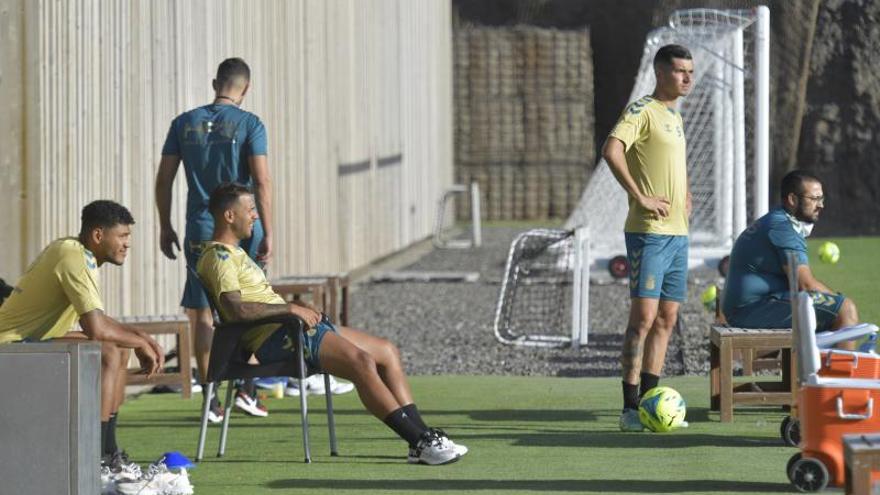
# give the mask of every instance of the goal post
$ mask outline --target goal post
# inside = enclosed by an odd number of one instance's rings
[[[496,337],[501,343],[527,346],[554,347],[587,345],[588,340],[590,267],[589,237],[585,228],[572,231],[556,229],[534,229],[519,234],[512,242],[508,255],[496,310],[494,329]]]

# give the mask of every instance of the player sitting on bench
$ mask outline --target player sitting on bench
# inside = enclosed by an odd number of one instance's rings
[[[164,352],[152,337],[134,328],[123,325],[105,315],[99,287],[97,269],[106,262],[122,266],[128,252],[134,219],[125,207],[111,201],[99,200],[86,205],[82,211],[80,235],[55,240],[46,247],[17,282],[10,297],[0,307],[0,345],[11,342],[70,341],[94,340],[101,343],[101,405],[102,483],[139,479],[141,475],[140,467],[134,463],[116,446],[115,429],[118,411],[124,400],[130,352],[133,348],[143,372],[152,375],[161,371],[164,364]],[[78,320],[83,331],[71,331]]]
[[[730,326],[745,328],[783,328],[791,326],[792,312],[787,274],[790,269],[787,263],[787,253],[793,252],[798,258],[797,275],[799,290],[808,291],[813,299],[818,331],[835,330],[857,324],[859,320],[856,306],[852,300],[832,290],[814,277],[809,267],[806,240],[824,207],[824,196],[821,182],[818,178],[806,172],[795,170],[784,176],[781,185],[782,205],[758,219],[738,237],[731,252],[729,270],[723,294],[722,309]],[[856,342],[845,342],[837,345],[851,350],[855,348]]]
[[[248,321],[279,315],[296,315],[307,324],[304,353],[308,373],[328,372],[353,382],[363,403],[370,412],[385,423],[410,445],[408,462],[436,465],[454,462],[467,452],[467,447],[453,443],[441,430],[428,427],[421,418],[413,399],[402,365],[397,347],[387,340],[347,327],[334,327],[324,315],[301,303],[289,304],[271,288],[263,272],[238,244],[250,236],[258,215],[253,194],[247,187],[234,183],[225,183],[216,188],[210,197],[209,209],[215,221],[212,240],[204,243],[197,267],[197,272],[225,322]],[[263,363],[297,359],[293,343],[300,339],[296,329],[280,324],[267,324],[248,331],[242,338],[245,350],[254,354],[257,360]]]

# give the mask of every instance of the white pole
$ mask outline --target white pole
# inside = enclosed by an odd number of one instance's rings
[[[733,65],[730,69],[732,76],[734,159],[734,236],[738,236],[746,227],[747,218],[746,197],[746,162],[744,73],[743,34],[741,29],[737,29],[732,34],[732,59]]]
[[[472,231],[473,248],[481,246],[481,215],[480,192],[478,182],[474,181],[470,185],[471,201]]]
[[[571,344],[575,349],[582,345],[586,345],[588,341],[589,287],[589,236],[587,228],[577,228],[575,232],[572,245],[574,261],[573,265],[572,298]]]
[[[727,151],[732,149],[730,127],[726,118],[726,90],[721,83],[715,85],[713,89],[713,108],[714,154],[715,164],[714,168],[716,215],[716,231],[726,247],[733,236],[733,196],[732,192],[733,184],[733,171],[732,156],[728,157]],[[725,80],[726,65],[713,60],[712,72],[715,79],[720,82]]]
[[[580,315],[579,345],[585,346],[588,342],[589,322],[589,302],[590,274],[591,258],[589,236],[589,231],[585,228],[580,243],[580,249],[582,253],[582,260],[580,268],[581,277],[580,286],[581,284]]]
[[[755,129],[755,145],[754,149],[755,173],[754,211],[755,218],[762,216],[769,210],[769,106],[769,73],[770,51],[770,14],[768,6],[758,6],[757,11],[755,53],[755,114],[756,118]]]

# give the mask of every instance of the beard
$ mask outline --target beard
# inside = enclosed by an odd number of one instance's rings
[[[818,220],[819,212],[820,211],[816,210],[811,215],[806,212],[804,206],[804,202],[800,201],[794,213],[796,219],[802,222],[813,224]]]

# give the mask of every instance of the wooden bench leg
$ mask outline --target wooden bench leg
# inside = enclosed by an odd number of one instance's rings
[[[855,461],[853,466],[847,466],[847,474],[851,474],[851,483],[847,483],[851,486],[851,491],[847,491],[847,493],[855,494],[855,495],[872,493],[871,487],[872,483],[872,472],[868,463],[864,463],[859,461]]]
[[[719,370],[720,374],[720,422],[731,422],[733,419],[733,399],[732,346],[730,341],[723,338],[720,342],[719,356],[720,362]]]
[[[710,411],[720,411],[720,357],[718,347],[713,344],[715,343],[710,343]]]
[[[754,362],[756,355],[755,348],[747,348],[740,351],[742,362],[743,376],[752,376],[754,373]]]

